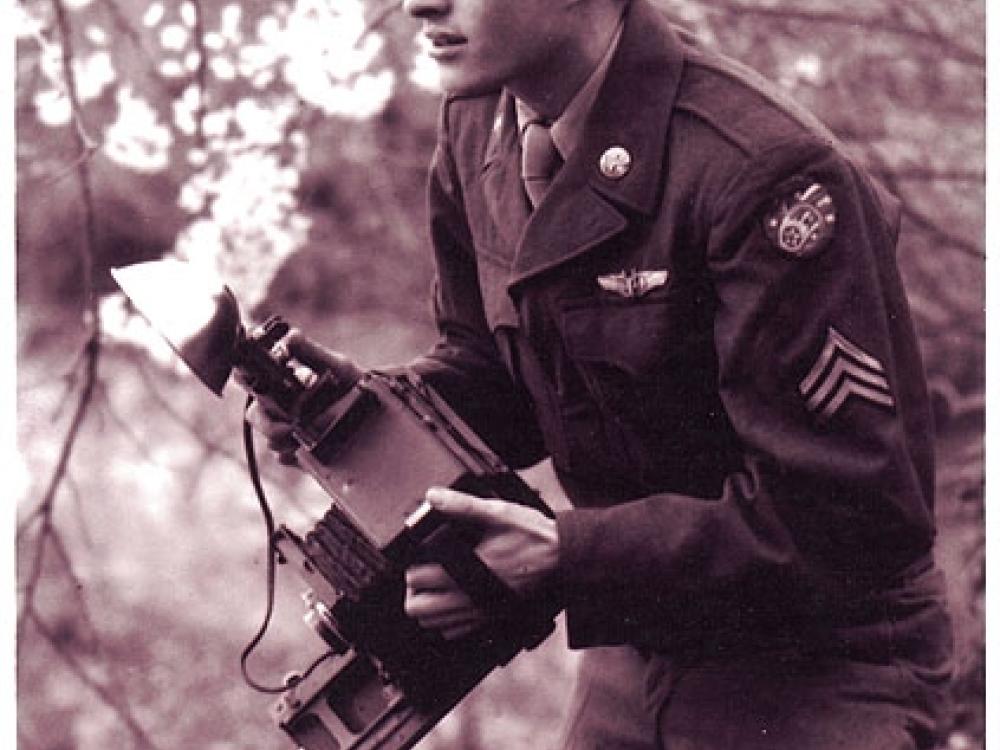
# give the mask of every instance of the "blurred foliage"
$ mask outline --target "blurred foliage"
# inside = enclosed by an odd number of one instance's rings
[[[263,533],[239,452],[239,397],[217,401],[165,358],[154,361],[127,342],[151,337],[125,315],[106,269],[144,259],[176,254],[222,274],[257,317],[275,311],[369,366],[404,361],[434,340],[426,304],[431,272],[423,215],[425,169],[433,144],[438,100],[414,39],[415,25],[387,4],[346,0],[148,2],[135,0],[20,0],[17,47],[18,416],[19,742],[26,749],[195,746],[215,750],[282,746],[266,714],[270,701],[242,685],[236,657],[258,624],[264,605]],[[938,421],[939,559],[948,577],[960,655],[951,749],[981,747],[984,715],[983,559],[984,289],[984,2],[975,0],[922,3],[887,0],[659,0],[680,23],[778,83],[820,116],[905,203],[904,231],[898,254],[922,343]],[[488,680],[427,740],[426,747],[542,747],[555,738],[575,665],[557,636]],[[304,665],[319,643],[298,620],[298,580],[279,580],[278,619],[251,668],[271,677]],[[301,529],[326,501],[296,473],[265,462],[265,479],[279,519]]]

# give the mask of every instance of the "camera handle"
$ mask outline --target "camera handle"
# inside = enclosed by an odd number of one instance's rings
[[[422,558],[439,563],[459,586],[494,623],[508,632],[517,631],[525,648],[535,648],[554,631],[554,623],[550,612],[515,592],[484,563],[474,550],[474,542],[461,527],[446,519],[425,501],[404,523],[413,540],[419,543]]]

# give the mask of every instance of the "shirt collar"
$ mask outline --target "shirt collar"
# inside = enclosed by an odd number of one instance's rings
[[[558,119],[551,125],[550,132],[552,140],[564,160],[576,149],[582,138],[585,121],[596,100],[601,86],[604,81],[622,33],[624,14],[611,37],[607,49],[592,74],[574,96]],[[537,115],[530,107],[517,100],[517,115],[518,133],[522,132],[525,126],[532,120],[537,119]]]

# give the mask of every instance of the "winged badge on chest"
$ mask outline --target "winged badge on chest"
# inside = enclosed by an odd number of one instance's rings
[[[598,276],[597,281],[601,288],[627,299],[642,297],[652,290],[664,286],[669,278],[669,273],[666,269],[641,271],[634,269],[615,273]]]

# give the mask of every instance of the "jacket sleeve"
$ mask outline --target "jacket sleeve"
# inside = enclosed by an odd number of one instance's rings
[[[545,458],[542,441],[526,394],[513,383],[485,317],[472,239],[464,211],[460,181],[448,144],[447,111],[445,106],[438,145],[433,158],[428,187],[428,207],[430,231],[436,266],[433,294],[434,315],[439,334],[438,342],[430,352],[411,363],[408,367],[435,388],[455,410],[512,468],[525,468]]]
[[[721,497],[709,500],[674,494],[655,495],[608,508],[576,510],[559,515],[562,583],[570,606],[570,635],[573,645],[630,641],[661,645],[681,631],[738,633],[850,615],[887,578],[928,552],[933,537],[931,424],[921,362],[894,256],[896,225],[867,177],[825,144],[804,138],[759,154],[733,178],[712,211],[705,264],[716,295],[714,333],[720,398],[742,449],[738,469],[726,476]],[[809,228],[795,218],[826,220],[814,242],[800,243],[794,232]]]

